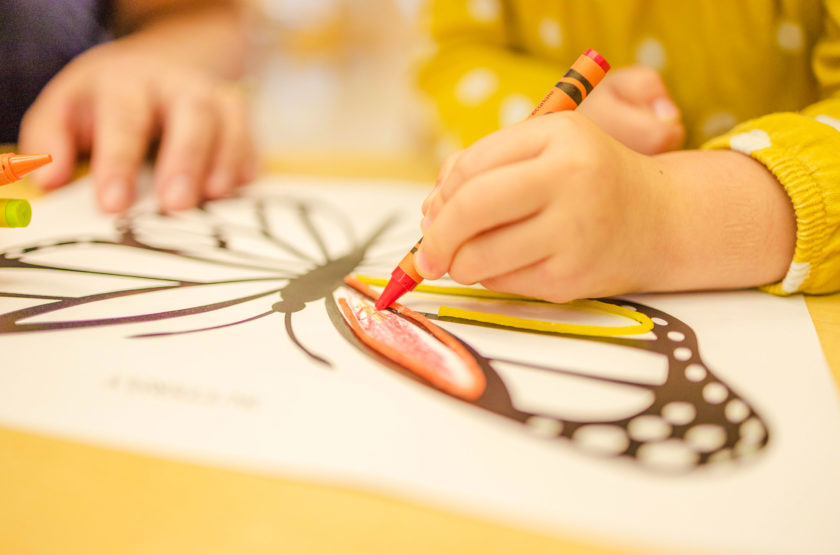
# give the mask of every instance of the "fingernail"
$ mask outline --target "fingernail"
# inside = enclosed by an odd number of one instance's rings
[[[421,230],[425,233],[426,231],[432,223],[434,219],[427,211],[427,215],[421,220]]]
[[[216,198],[223,196],[233,188],[233,176],[230,172],[224,171],[217,171],[209,178],[206,187],[206,192],[209,197]]]
[[[100,193],[101,207],[108,212],[117,212],[125,210],[130,205],[129,190],[129,185],[126,179],[122,178],[117,178],[107,182]]]
[[[197,200],[196,189],[194,185],[194,181],[188,176],[184,174],[179,174],[172,178],[167,185],[163,196],[163,200],[165,208],[178,210],[179,209],[191,208],[195,206]]]
[[[432,203],[436,197],[439,186],[435,186],[431,193],[427,196],[422,205],[421,209],[423,214],[426,214],[431,206]]]
[[[429,266],[422,251],[417,251],[414,256],[414,263],[415,267],[420,274],[424,276],[432,275],[432,270]]]
[[[669,99],[665,97],[661,97],[654,100],[651,105],[651,108],[657,118],[661,120],[661,121],[670,122],[678,120],[680,116],[679,108]]]

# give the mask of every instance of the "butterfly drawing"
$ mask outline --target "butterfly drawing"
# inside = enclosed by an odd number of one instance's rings
[[[266,318],[279,318],[289,340],[319,366],[341,371],[341,363],[313,345],[303,343],[295,332],[295,314],[325,305],[325,317],[349,343],[368,355],[385,372],[396,371],[423,386],[467,406],[519,424],[524,432],[569,444],[597,455],[628,461],[656,471],[687,471],[713,464],[752,458],[768,444],[770,436],[766,421],[746,399],[714,373],[702,359],[698,338],[688,324],[656,308],[622,299],[604,299],[600,302],[638,312],[654,324],[644,336],[556,335],[490,326],[465,320],[442,321],[433,310],[420,313],[421,324],[406,313],[389,312],[390,323],[408,329],[444,359],[456,350],[471,370],[456,376],[463,388],[439,375],[444,365],[429,364],[423,373],[398,356],[387,356],[386,349],[370,347],[353,323],[376,293],[344,278],[357,272],[385,276],[413,238],[411,230],[401,229],[395,217],[368,218],[361,233],[351,210],[317,196],[261,189],[203,205],[190,212],[167,215],[148,209],[137,209],[118,218],[109,233],[42,240],[2,250],[0,261],[0,335],[32,334],[132,324],[130,338],[149,341],[240,325]],[[627,353],[640,352],[659,360],[664,373],[655,380],[638,380],[564,365],[558,344],[562,341],[584,342]],[[563,401],[523,402],[523,386],[512,384],[526,374],[593,391],[611,390],[632,392],[640,401],[622,411],[597,403],[582,417],[564,412]],[[508,334],[527,334],[550,351],[556,349],[558,362],[538,360],[512,353],[501,354],[479,343],[479,332],[497,343]],[[191,325],[191,316],[214,316],[214,325]],[[534,301],[528,309],[550,313],[551,305]],[[352,303],[358,309],[354,316],[346,310]],[[439,304],[449,301],[430,297]]]

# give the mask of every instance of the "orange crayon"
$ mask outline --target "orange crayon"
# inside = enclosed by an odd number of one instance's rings
[[[19,180],[29,173],[43,166],[52,161],[51,155],[47,154],[23,155],[17,155],[13,153],[4,153],[0,155],[0,186],[6,185]]]
[[[530,114],[529,118],[549,113],[575,109],[602,79],[610,68],[609,63],[596,51],[589,49],[580,56],[566,73]],[[401,261],[392,273],[390,280],[375,304],[376,309],[381,310],[389,306],[406,293],[412,291],[422,280],[414,265],[414,253],[418,250],[422,237]]]
[[[544,114],[568,110],[574,110],[603,78],[610,67],[606,60],[594,50],[590,49],[580,56],[561,79],[549,92],[530,114],[528,118]]]

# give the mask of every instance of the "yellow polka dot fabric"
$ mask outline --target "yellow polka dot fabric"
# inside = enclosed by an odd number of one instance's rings
[[[784,280],[764,287],[775,294],[824,293],[840,290],[840,0],[752,0],[746,1],[674,0],[433,0],[427,5],[428,23],[437,48],[419,71],[419,85],[434,100],[440,116],[442,143],[463,147],[500,128],[522,120],[581,52],[593,47],[615,67],[639,64],[657,69],[681,110],[687,131],[687,148],[726,148],[746,153],[767,166],[788,191],[795,209],[798,229],[795,257]]]

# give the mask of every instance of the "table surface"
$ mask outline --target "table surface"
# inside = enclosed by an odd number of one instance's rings
[[[0,553],[28,554],[167,553],[430,553],[529,553],[608,554],[653,553],[640,545],[633,551],[621,546],[595,544],[569,530],[567,535],[556,537],[354,489],[251,474],[137,454],[0,427]],[[808,298],[806,302],[834,377],[840,388],[840,294]],[[351,176],[393,177],[428,180],[432,173],[425,160],[392,160],[386,164],[353,162],[326,165],[319,159],[314,173]],[[305,158],[270,160],[267,170],[302,172],[307,166]],[[4,196],[34,196],[32,187],[23,183],[4,188]]]

